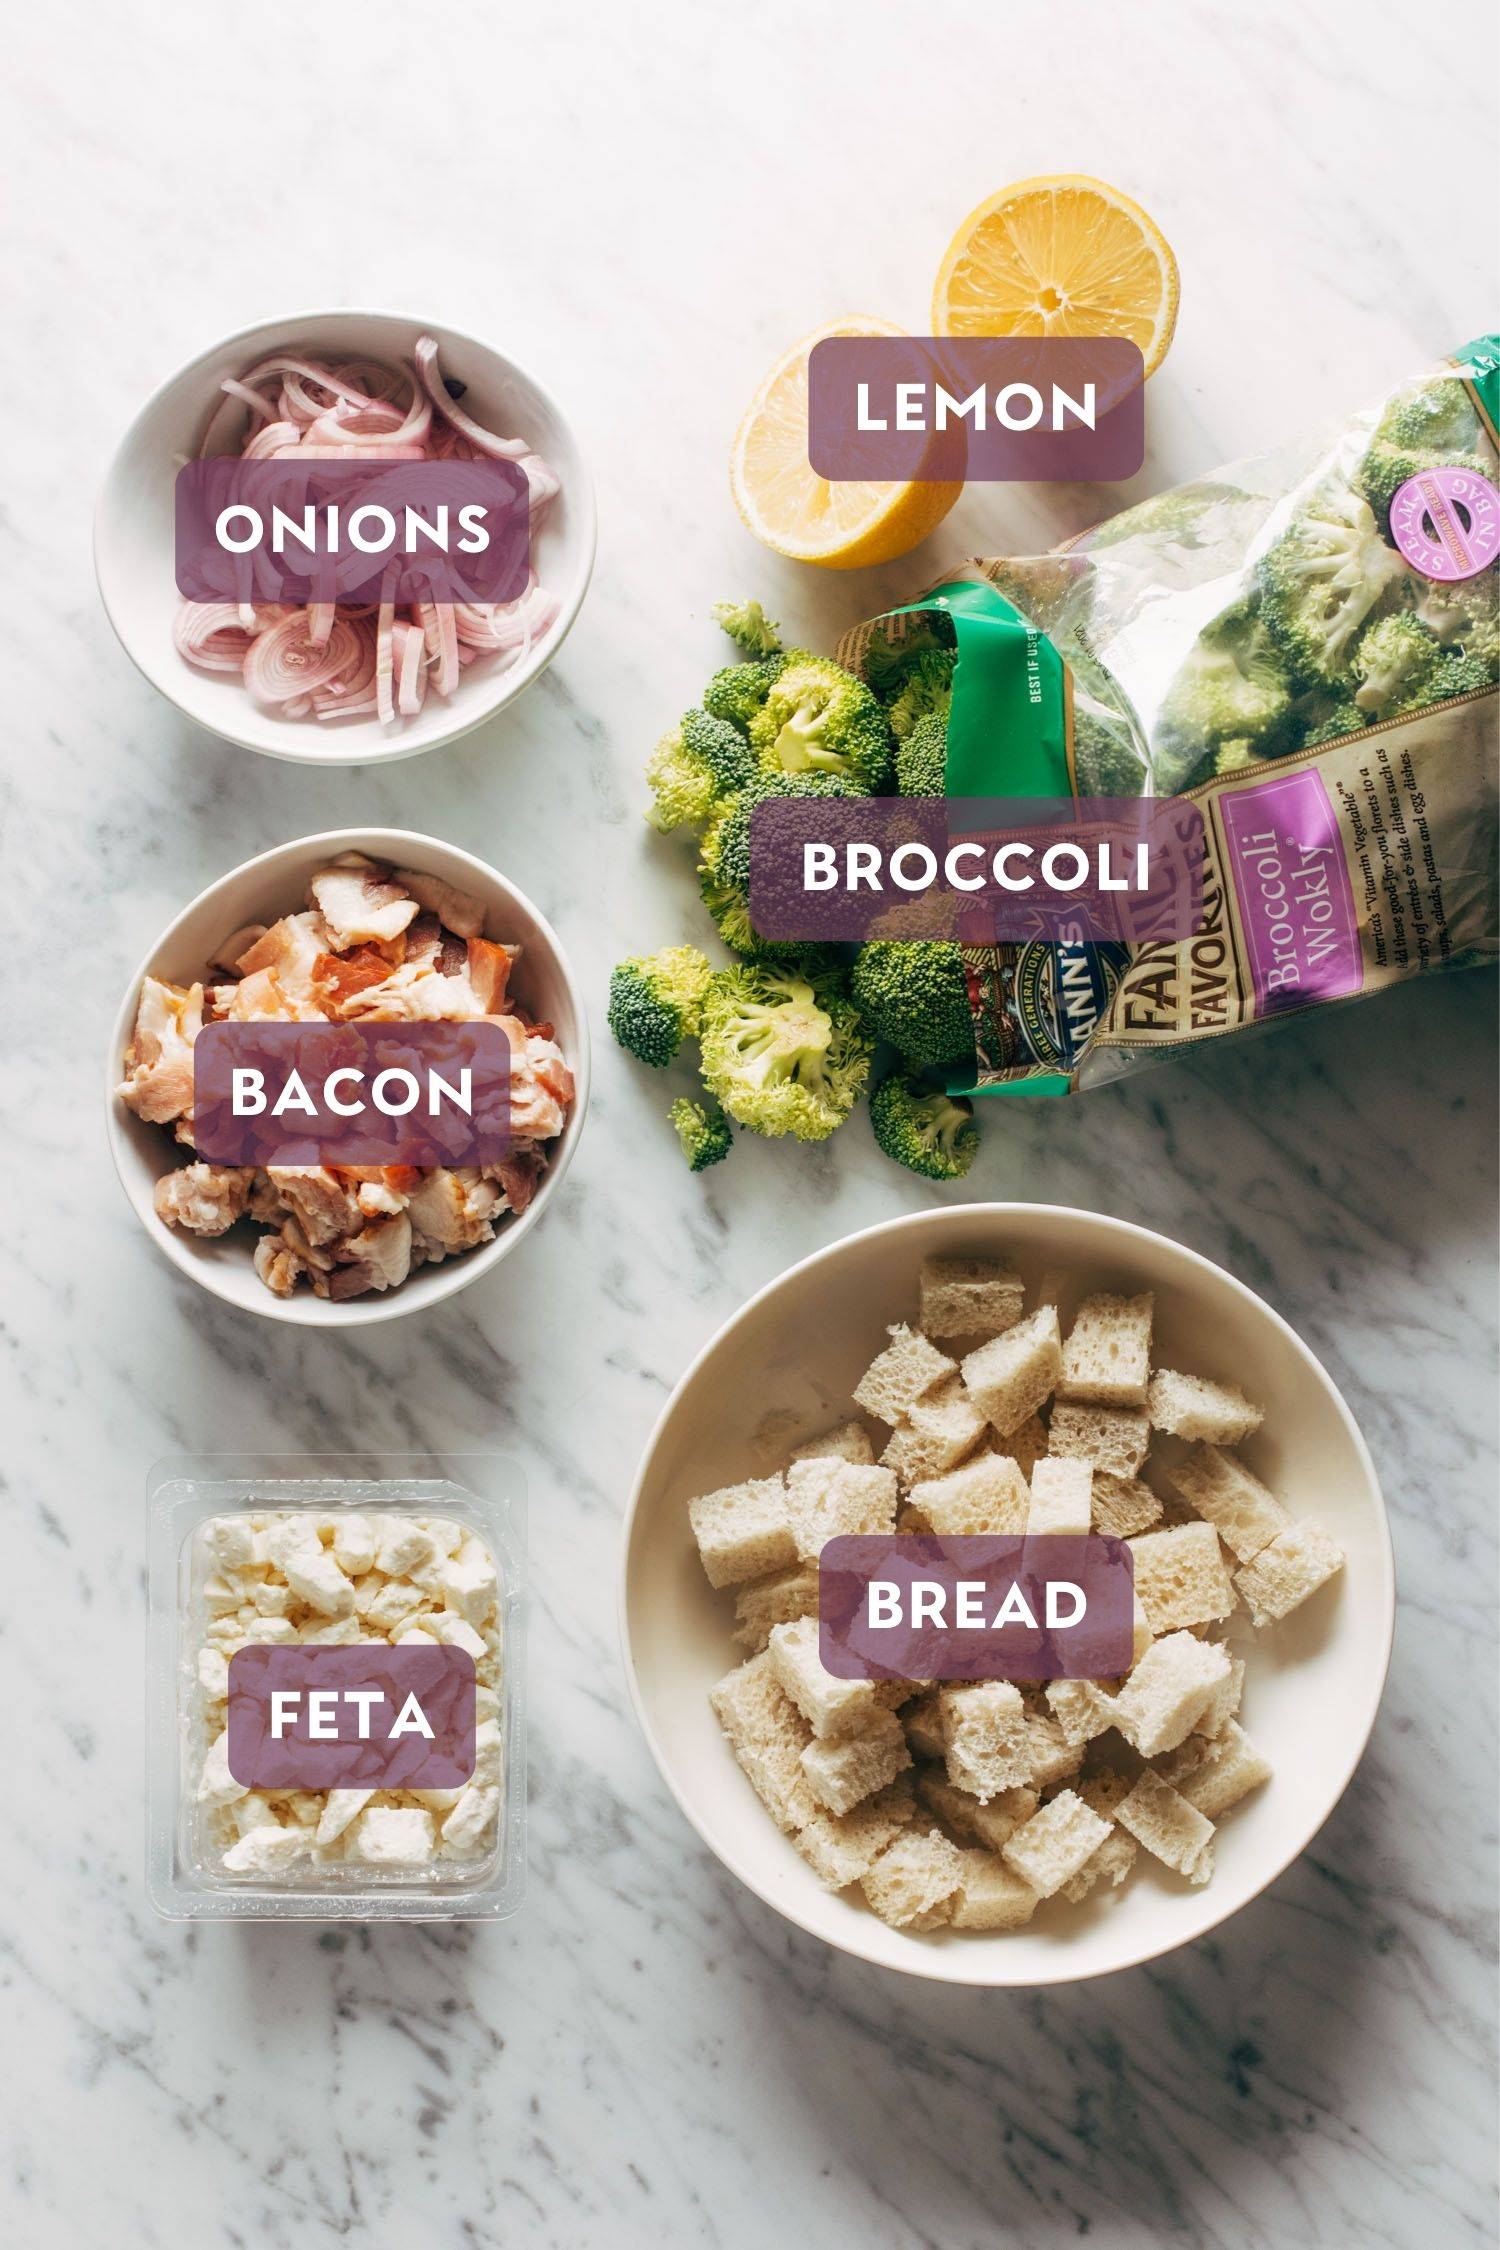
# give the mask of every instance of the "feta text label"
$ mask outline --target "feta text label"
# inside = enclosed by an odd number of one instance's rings
[[[1133,1566],[1127,1542],[1095,1536],[1049,1534],[1044,1536],[840,1536],[825,1543],[819,1558],[820,1657],[826,1670],[841,1678],[947,1680],[1089,1678],[1115,1677],[1130,1668],[1133,1633]]]
[[[475,1763],[476,1698],[474,1660],[464,1649],[429,1642],[426,1646],[374,1643],[337,1646],[250,1646],[236,1651],[229,1663],[227,1755],[230,1773],[245,1788],[260,1790],[461,1788],[472,1777]]]

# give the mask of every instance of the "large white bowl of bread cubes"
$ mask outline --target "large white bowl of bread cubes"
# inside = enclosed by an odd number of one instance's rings
[[[760,1293],[707,1345],[668,1401],[641,1464],[626,1528],[621,1614],[628,1676],[646,1739],[683,1812],[724,1865],[793,1924],[864,1960],[955,1984],[1025,1988],[1093,1976],[1145,1962],[1212,1930],[1261,1893],[1303,1852],[1338,1802],[1368,1742],[1387,1672],[1395,1604],[1390,1540],[1376,1473],[1355,1421],[1323,1368],[1274,1310],[1236,1279],[1185,1247],[1115,1218],[1073,1209],[999,1203],[925,1212],[873,1227],[803,1261]],[[826,1535],[889,1528],[944,1532],[1086,1528],[1130,1539],[1137,1611],[1133,1669],[1108,1683],[902,1690],[833,1680],[817,1661],[816,1551]]]

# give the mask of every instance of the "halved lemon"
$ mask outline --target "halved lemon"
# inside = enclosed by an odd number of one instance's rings
[[[1101,180],[1081,174],[1031,177],[999,191],[969,214],[948,246],[934,287],[933,333],[958,336],[1099,336],[1128,338],[1140,347],[1148,377],[1162,363],[1172,339],[1180,297],[1176,259],[1158,227],[1138,205]]]
[[[733,499],[746,527],[766,546],[789,558],[833,569],[848,569],[886,562],[905,555],[931,533],[963,491],[961,483],[894,483],[830,482],[814,474],[808,455],[808,361],[814,346],[828,336],[903,335],[901,328],[875,317],[849,316],[827,324],[792,347],[764,378],[735,436],[730,469]]]

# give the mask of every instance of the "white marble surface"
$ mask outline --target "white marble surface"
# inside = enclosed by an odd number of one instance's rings
[[[3,96],[21,298],[6,325],[8,427],[6,829],[13,961],[3,1296],[7,1396],[2,1664],[25,1731],[6,1762],[0,2228],[26,2250],[359,2244],[748,2246],[788,2237],[885,2250],[1063,2242],[1409,2246],[1489,2240],[1493,1613],[1493,984],[1458,978],[993,1123],[967,1193],[1084,1202],[1156,1224],[1233,1267],[1297,1324],[1343,1385],[1384,1469],[1403,1596],[1393,1678],[1369,1757],[1306,1860],[1211,1942],[1111,1982],[1041,1998],[954,1994],[863,1969],[792,1933],[707,1859],[664,1794],[627,1708],[613,1620],[619,1519],[634,1459],[668,1387],[715,1325],[792,1258],[929,1193],[878,1159],[862,1120],[822,1153],[744,1146],[701,1186],[680,1171],[655,1085],[603,1048],[590,1127],[563,1202],[505,1272],[423,1321],[322,1341],[230,1314],[157,1260],[110,1177],[97,1092],[105,1027],[127,970],[177,905],[222,869],[278,839],[356,818],[426,827],[495,859],[544,904],[598,995],[615,953],[697,928],[683,860],[640,825],[640,757],[721,656],[707,602],[748,589],[815,641],[967,549],[1022,551],[1101,512],[1088,495],[976,492],[909,570],[815,581],[760,556],[725,494],[727,440],[752,381],[788,339],[845,306],[921,324],[930,271],[961,212],[1007,178],[1079,164],[1138,194],[1182,254],[1182,326],[1152,396],[1147,491],[1335,411],[1493,319],[1493,21],[1477,0],[1426,13],[1365,0],[1208,5],[697,6],[273,11],[61,1],[12,27]],[[595,592],[559,665],[513,715],[463,746],[368,778],[279,767],[190,731],[137,678],[109,635],[89,574],[90,501],[116,436],[146,390],[204,342],[244,322],[315,300],[425,307],[508,343],[571,403],[597,467],[603,533]],[[142,1887],[143,1477],[154,1456],[186,1447],[468,1444],[515,1453],[532,1486],[532,1891],[505,1928],[328,1933],[163,1926]]]

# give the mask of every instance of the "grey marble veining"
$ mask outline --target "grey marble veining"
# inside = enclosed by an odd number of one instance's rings
[[[1493,26],[1475,0],[1433,16],[1363,5],[993,7],[709,10],[415,11],[378,0],[352,18],[60,3],[13,28],[5,95],[18,301],[7,324],[5,820],[11,975],[1,1311],[7,1383],[0,1664],[27,1731],[9,1759],[0,1949],[5,2005],[0,2201],[6,2238],[33,2250],[301,2250],[325,2242],[739,2249],[787,2238],[891,2250],[1175,2241],[1241,2250],[1491,2241],[1494,1832],[1494,984],[1460,977],[1162,1069],[1072,1103],[1006,1107],[964,1192],[1091,1204],[1161,1227],[1237,1271],[1298,1326],[1344,1388],[1380,1463],[1394,1523],[1402,1607],[1391,1684],[1368,1757],[1306,1858],[1213,1938],[1138,1972],[1045,1996],[966,1994],[868,1970],[791,1931],[709,1859],[667,1798],[627,1709],[613,1622],[620,1514],[637,1451],[685,1362],[744,1297],[802,1253],[931,1194],[880,1160],[861,1119],[821,1152],[748,1145],[699,1184],[680,1169],[658,1085],[601,1047],[591,1123],[561,1203],[503,1272],[423,1319],[323,1340],[230,1314],[157,1260],[110,1177],[100,1105],[103,1038],[125,976],[172,912],[205,882],[266,844],[350,819],[431,829],[503,865],[554,919],[596,996],[617,953],[699,927],[684,857],[639,822],[643,752],[722,656],[707,603],[749,589],[815,645],[961,554],[1050,543],[1112,504],[1099,494],[973,491],[915,564],[825,581],[762,556],[730,511],[724,465],[737,412],[773,352],[838,308],[922,322],[930,272],[962,211],[1003,180],[1080,163],[1138,193],[1180,251],[1185,288],[1178,342],[1151,390],[1146,492],[1335,412],[1490,321]],[[228,749],[179,721],[130,670],[96,604],[87,549],[93,489],[135,404],[192,350],[244,321],[315,300],[412,306],[495,335],[556,384],[595,463],[603,528],[596,588],[559,664],[513,713],[454,749],[373,773],[311,773]],[[488,1446],[522,1460],[531,1486],[531,1898],[501,1929],[185,1930],[154,1919],[142,1888],[143,1476],[162,1453],[258,1446]]]

